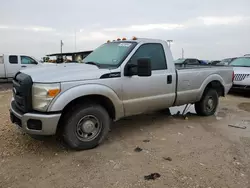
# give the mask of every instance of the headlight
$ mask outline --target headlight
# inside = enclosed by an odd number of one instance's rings
[[[45,111],[46,111],[50,103],[53,99],[54,98],[59,94],[61,90],[60,83],[46,84],[44,84],[34,83],[32,89],[32,105],[34,110]]]

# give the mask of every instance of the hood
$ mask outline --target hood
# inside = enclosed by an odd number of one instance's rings
[[[106,69],[100,69],[94,65],[81,64],[77,63],[62,63],[64,64],[60,64],[36,66],[31,68],[27,68],[20,71],[31,76],[34,83],[35,82],[47,83],[54,82],[60,82],[71,81],[82,80],[99,79],[103,74],[110,73],[110,70]]]
[[[234,73],[237,74],[250,74],[250,67],[233,67]]]

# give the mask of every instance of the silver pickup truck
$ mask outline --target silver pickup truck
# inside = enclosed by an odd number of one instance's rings
[[[232,85],[234,75],[232,67],[214,67],[206,66],[186,67],[176,68],[173,62],[173,58],[170,50],[166,42],[161,40],[132,38],[132,40],[120,40],[106,43],[97,48],[89,55],[84,60],[84,64],[62,64],[55,66],[44,66],[22,70],[16,75],[13,81],[13,96],[10,107],[10,115],[12,122],[18,125],[22,130],[31,135],[52,135],[59,134],[70,147],[79,150],[94,148],[103,141],[110,129],[112,121],[116,121],[124,117],[168,108],[172,106],[176,106],[191,103],[195,104],[195,109],[198,115],[205,116],[213,115],[217,108],[219,97],[227,94]]]

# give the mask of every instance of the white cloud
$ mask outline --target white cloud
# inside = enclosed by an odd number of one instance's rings
[[[5,25],[0,25],[0,29],[8,29],[9,27]]]
[[[37,26],[28,26],[30,27],[20,28],[22,29],[31,31],[40,32],[48,32],[55,31],[55,29],[49,27]]]
[[[4,29],[17,30],[24,30],[29,31],[42,32],[46,32],[57,31],[54,29],[49,27],[37,26],[26,26],[20,27],[22,26],[4,25],[0,25],[0,29]]]
[[[91,40],[89,41],[93,40],[91,41],[97,40],[101,40],[99,41],[105,40],[106,42],[106,40],[114,38],[114,36],[108,35],[104,33],[96,31],[95,32],[83,33],[81,35],[78,39],[83,40]]]
[[[250,18],[248,17],[237,16],[227,17],[217,17],[212,16],[208,17],[198,17],[199,20],[202,20],[205,25],[225,25],[238,24],[240,22],[245,21]]]
[[[136,25],[132,25],[127,27],[113,28],[105,28],[102,30],[107,31],[129,31],[140,32],[154,30],[169,30],[180,29],[184,27],[184,25],[180,24],[170,24],[165,23],[161,24],[152,24]]]

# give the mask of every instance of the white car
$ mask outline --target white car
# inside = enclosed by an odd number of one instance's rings
[[[234,73],[235,75],[233,84],[232,89],[235,90],[246,90],[250,91],[250,56],[246,56],[242,57],[239,57],[233,60],[229,65],[234,67]]]
[[[27,67],[28,68],[33,67],[40,64],[44,64],[38,61],[34,58],[30,56],[24,55],[1,55],[0,53],[0,79],[6,79],[13,78],[18,71],[22,69]]]

